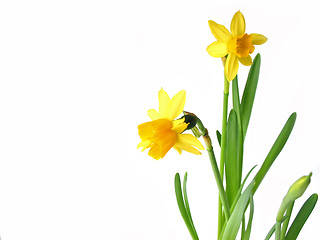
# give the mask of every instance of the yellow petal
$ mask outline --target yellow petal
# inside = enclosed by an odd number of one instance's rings
[[[158,95],[159,101],[159,116],[160,118],[164,118],[169,105],[170,99],[167,93],[161,88],[161,90],[160,90]]]
[[[148,155],[152,157],[157,160],[164,157],[167,153],[175,144],[177,140],[177,138],[176,133],[172,132],[169,132],[165,135],[162,134],[162,135],[160,139],[157,139],[157,141],[151,145],[151,147],[148,153]]]
[[[142,148],[141,152],[142,151],[143,151],[151,145],[151,141],[147,140],[144,140],[140,142],[137,146],[137,148],[143,147]]]
[[[236,77],[239,66],[238,58],[235,54],[231,53],[230,53],[227,58],[225,66],[225,74],[229,82],[230,82]]]
[[[230,26],[232,36],[239,36],[245,33],[245,20],[243,14],[239,11],[235,13],[231,22],[231,28]]]
[[[175,145],[176,148],[181,149],[186,151],[197,155],[201,155],[201,152],[197,150],[197,149],[193,147],[189,144],[182,142],[177,142]]]
[[[159,118],[159,114],[155,109],[151,109],[149,110],[148,111],[148,115],[151,119],[152,120],[160,119]]]
[[[166,117],[171,120],[172,120],[179,116],[182,112],[185,104],[186,98],[186,92],[183,90],[179,92],[170,100],[168,107]]]
[[[182,150],[179,148],[175,146],[173,148],[177,151],[178,151],[179,154],[182,154]]]
[[[172,122],[173,124],[172,130],[179,134],[181,133],[187,128],[188,124],[184,122],[186,120],[183,118],[181,119],[175,120]]]
[[[205,150],[205,149],[201,143],[196,137],[191,134],[179,134],[178,137],[178,141],[176,142],[183,142],[183,143],[191,145],[196,147],[200,150]]]
[[[252,44],[255,45],[260,45],[264,43],[268,40],[264,35],[258,34],[252,33],[254,34],[250,34],[250,35],[252,38]]]
[[[212,33],[217,40],[221,42],[228,42],[231,38],[232,37],[229,31],[222,25],[218,24],[215,22],[211,20],[208,21],[210,29]]]
[[[228,53],[227,43],[218,41],[216,41],[212,43],[207,47],[207,51],[211,56],[216,57],[223,57],[227,55]]]
[[[241,64],[246,65],[244,66],[248,66],[252,65],[252,59],[250,55],[248,57],[244,57],[238,58]]]

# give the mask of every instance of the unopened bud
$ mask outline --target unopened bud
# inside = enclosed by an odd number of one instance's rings
[[[288,199],[289,200],[295,201],[297,198],[301,197],[307,188],[310,183],[311,179],[312,172],[308,176],[304,176],[298,179],[295,183],[291,185],[286,196]]]
[[[304,176],[300,178],[292,184],[283,200],[277,215],[277,221],[281,221],[285,212],[290,204],[291,204],[297,199],[302,196],[305,191],[309,185],[311,180],[312,173],[311,172],[308,176]]]

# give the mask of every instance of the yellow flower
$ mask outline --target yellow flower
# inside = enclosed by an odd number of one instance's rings
[[[165,91],[161,89],[158,94],[159,100],[159,113],[154,109],[149,109],[148,114],[152,121],[141,124],[138,127],[138,131],[141,141],[138,145],[138,148],[142,146],[142,151],[150,147],[148,154],[155,159],[158,160],[164,157],[171,148],[173,148],[181,154],[183,150],[199,155],[202,154],[195,147],[201,150],[205,149],[197,138],[190,134],[181,134],[187,128],[188,124],[184,122],[184,118],[175,120],[182,112],[186,101],[186,91],[181,91],[178,93],[171,99]]]
[[[250,55],[255,49],[254,45],[259,45],[264,43],[268,40],[266,37],[260,34],[249,34],[245,33],[245,20],[243,14],[239,11],[235,13],[231,22],[231,34],[224,26],[217,23],[209,19],[209,26],[213,35],[218,40],[211,44],[207,47],[207,51],[211,56],[216,57],[223,57],[228,55],[225,64],[225,74],[229,82],[233,80],[237,74],[239,66],[239,62],[246,66],[252,65],[252,59]]]

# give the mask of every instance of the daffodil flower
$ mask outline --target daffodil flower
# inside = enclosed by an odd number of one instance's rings
[[[178,93],[171,99],[165,91],[161,89],[158,94],[159,100],[159,113],[154,109],[149,109],[148,114],[152,121],[141,124],[138,127],[138,131],[141,141],[138,145],[138,148],[142,146],[142,151],[150,147],[148,154],[155,159],[158,160],[164,157],[171,148],[173,148],[181,154],[183,150],[198,155],[202,153],[198,150],[204,150],[204,148],[199,140],[191,134],[186,134],[182,133],[187,128],[188,124],[184,122],[184,118],[175,120],[182,112],[186,101],[186,91],[181,91]]]
[[[245,28],[246,26],[244,17],[242,13],[239,11],[235,13],[231,22],[231,34],[226,27],[215,22],[209,19],[209,26],[213,35],[218,40],[211,44],[207,47],[207,51],[211,56],[220,58],[228,55],[225,64],[225,75],[229,82],[233,80],[237,74],[239,66],[239,62],[246,66],[250,66],[252,63],[252,59],[250,55],[255,49],[254,45],[259,45],[264,43],[268,40],[266,37],[260,34],[249,34],[245,33]]]

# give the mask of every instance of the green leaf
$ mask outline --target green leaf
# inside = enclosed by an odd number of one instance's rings
[[[301,208],[296,217],[291,225],[285,238],[285,240],[296,240],[302,228],[313,210],[316,204],[318,199],[318,195],[316,194],[312,194],[306,201]]]
[[[225,162],[226,184],[226,192],[229,203],[229,205],[232,205],[237,193],[240,186],[239,167],[240,169],[238,158],[238,139],[237,120],[236,112],[233,108],[230,112],[229,117],[227,124],[226,137],[226,149]]]
[[[216,134],[217,138],[220,148],[221,146],[221,134],[217,129]]]
[[[240,99],[239,95],[238,82],[238,77],[236,76],[234,80],[232,82],[232,92],[233,104],[233,108],[236,112],[237,118],[237,124],[238,136],[237,134],[238,142],[238,164],[239,162],[238,175],[239,179],[238,180],[240,184],[242,177],[243,157],[243,143],[244,145],[243,135],[241,111]]]
[[[191,223],[189,216],[186,209],[182,193],[181,186],[180,176],[179,173],[176,173],[175,178],[175,190],[177,202],[181,215],[186,225],[193,240],[197,240],[199,239],[196,232]]]
[[[224,230],[222,240],[234,240],[236,237],[240,227],[243,216],[245,212],[246,208],[247,205],[251,195],[252,195],[252,191],[255,183],[254,184],[254,180],[246,189],[242,194],[239,199],[235,207],[233,212],[230,217]]]
[[[274,224],[271,228],[266,236],[265,240],[269,240],[270,238],[273,234],[275,232],[276,224]],[[283,217],[283,218],[280,223],[284,222],[287,218],[287,216]]]
[[[236,76],[234,80],[232,82],[232,95],[233,105],[233,109],[237,110],[236,111],[241,108],[240,101],[238,85],[238,77]]]
[[[236,203],[241,195],[242,190],[246,182],[246,181],[250,174],[254,169],[257,165],[255,165],[255,166],[251,168],[251,169],[247,174],[242,183],[239,189],[235,199],[230,209],[231,213],[232,213]]]
[[[192,226],[195,233],[196,233],[196,229],[195,229],[191,214],[191,213],[188,200],[187,193],[186,185],[187,179],[187,171],[184,176],[183,187],[183,192],[184,200],[186,211],[188,215],[190,222],[190,223]]]
[[[249,240],[250,238],[251,231],[253,218],[254,212],[254,205],[253,196],[251,193],[250,198],[250,209],[249,218],[248,222],[247,227],[242,237],[241,236],[241,240]]]
[[[245,87],[242,97],[241,102],[241,112],[243,131],[243,139],[245,138],[250,118],[252,110],[254,100],[257,86],[258,82],[259,75],[261,62],[261,58],[260,54],[257,54],[250,69]]]
[[[275,160],[283,148],[289,137],[292,131],[296,118],[296,113],[293,113],[289,118],[286,123],[279,135],[268,154],[261,167],[257,173],[255,177],[255,180],[256,184],[253,189],[254,194],[255,192],[261,183],[263,179],[272,165]]]

